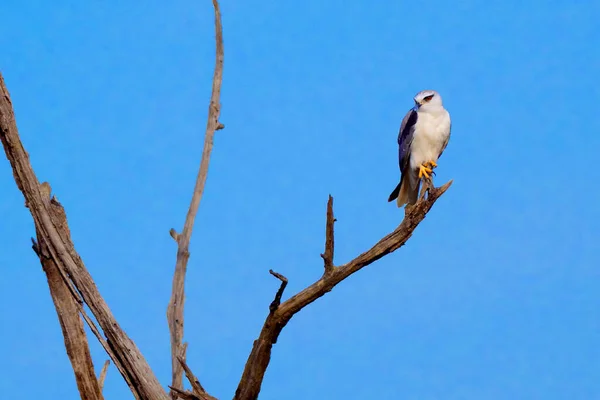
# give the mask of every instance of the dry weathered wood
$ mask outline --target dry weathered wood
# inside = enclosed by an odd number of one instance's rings
[[[70,296],[70,303],[75,309],[69,309],[68,314],[80,316],[84,319],[100,343],[110,356],[114,358],[114,354],[83,307],[83,300],[67,276],[65,276],[50,257],[50,254],[43,238],[37,230],[38,243],[32,239],[34,250],[40,259],[45,270],[48,263],[57,269],[54,271],[61,280],[62,284],[61,290],[64,296]],[[55,197],[52,196],[52,190],[49,182],[43,182],[40,186],[40,193],[44,201],[48,206],[48,210],[53,221],[63,241],[68,244],[68,248],[74,258],[79,257],[74,251],[74,246],[71,238],[65,210]],[[93,375],[93,367],[91,358],[89,359],[89,365],[86,369],[86,378],[89,379],[90,372]],[[57,283],[48,281],[52,294],[52,287],[57,287]],[[85,352],[89,354],[89,347],[86,340]],[[102,392],[102,382],[98,381],[99,390]],[[92,395],[82,395],[82,398],[93,398]],[[65,314],[56,307],[59,315]],[[73,368],[77,377],[78,374],[77,369]],[[66,334],[62,332],[66,342]],[[118,368],[122,368],[121,364],[117,364]],[[93,388],[97,385],[91,384]],[[66,345],[68,354],[68,345]],[[92,370],[87,369],[91,367]]]
[[[408,211],[400,225],[391,233],[383,238],[370,249],[349,262],[336,268],[329,274],[325,274],[314,283],[278,306],[274,312],[270,311],[261,330],[259,337],[254,343],[233,400],[254,400],[258,397],[266,369],[269,365],[272,348],[282,330],[292,317],[303,308],[328,292],[340,282],[359,270],[403,246],[440,196],[450,187],[452,180],[439,188],[430,187],[428,196],[420,198],[414,206]]]
[[[82,305],[83,301],[76,295],[75,295],[73,289],[71,292],[78,301],[77,304],[80,313],[103,348],[107,353],[114,363],[119,372],[125,380],[128,386],[131,387],[133,383],[129,379],[129,374],[124,370],[124,366],[118,359],[115,355],[112,349],[106,340],[102,335],[100,331],[96,325],[88,315]],[[108,359],[105,364],[109,362]],[[102,384],[101,387],[102,390]]]
[[[170,386],[169,387],[174,394],[175,392],[176,398],[176,399],[191,400],[203,400],[198,397],[198,396],[191,392],[187,390],[183,390]]]
[[[282,296],[286,287],[288,283],[288,281],[286,277],[272,270],[269,270],[269,273],[281,281],[280,287],[279,288],[272,302],[269,307],[270,313],[274,313],[280,305]]]
[[[32,216],[41,241],[46,245],[49,256],[54,262],[63,277],[68,277],[91,311],[106,336],[108,345],[112,351],[113,361],[121,363],[124,367],[121,371],[128,375],[125,378],[136,398],[147,400],[166,400],[168,396],[154,375],[139,349],[120,327],[98,290],[92,278],[70,242],[65,240],[65,227],[51,215],[49,200],[42,195],[39,182],[30,164],[28,155],[21,142],[14,117],[11,100],[2,75],[0,73],[0,139],[7,157],[11,165],[16,184],[22,193]]]
[[[182,367],[188,380],[192,386],[193,391],[192,394],[201,400],[217,400],[216,398],[208,394],[201,384],[197,377],[194,375],[183,357],[179,357],[178,360]]]
[[[285,325],[277,315],[277,311],[281,305],[281,298],[289,280],[284,276],[269,269],[271,274],[281,281],[281,283],[269,308],[269,313],[261,330],[259,338],[254,341],[252,350],[248,358],[242,377],[235,394],[234,400],[243,399],[256,399],[260,390],[264,373],[269,365],[272,346],[276,343],[278,336]]]
[[[57,266],[51,258],[46,246],[43,241],[39,234],[36,250],[47,278],[51,296],[56,309],[59,322],[63,335],[66,351],[72,367],[81,399],[98,400],[103,400],[100,386],[95,376],[93,363],[90,352],[86,334],[76,301],[72,296],[69,288],[63,279]]]
[[[106,360],[105,362],[98,378],[98,383],[101,391],[103,388],[106,377],[109,365],[110,365],[110,360]]]
[[[334,268],[333,257],[334,259],[334,224],[335,220],[333,212],[333,197],[329,195],[327,206],[326,223],[326,229],[325,252],[320,256],[324,259],[324,264],[325,274],[329,274],[333,272]]]
[[[49,206],[48,208],[54,223],[57,227],[62,239],[69,244],[69,249],[74,249],[70,234],[70,230],[67,222],[65,210],[55,197],[51,197],[51,188],[48,182],[43,182],[40,186],[40,193],[43,199],[48,202]],[[96,325],[88,315],[83,306],[84,301],[79,294],[68,277],[58,268],[58,271],[68,291],[73,300],[73,303],[77,308],[79,314],[85,321],[94,335],[110,357],[114,360],[118,360],[113,351]],[[50,255],[46,246],[41,246],[32,238],[33,245],[32,247],[42,262],[45,259],[49,259]],[[121,374],[125,379],[128,386],[132,385],[127,374],[124,370],[122,363],[115,361],[115,365]],[[78,258],[77,253],[71,253],[73,257]]]
[[[171,229],[170,234],[177,242],[178,246],[175,269],[172,286],[172,292],[167,311],[167,317],[170,333],[172,368],[172,379],[171,386],[175,388],[182,388],[182,378],[183,372],[182,365],[178,360],[180,356],[185,360],[186,353],[183,345],[184,323],[185,277],[189,255],[189,246],[195,219],[205,187],[215,131],[225,128],[218,120],[220,113],[220,97],[223,69],[224,52],[220,8],[217,0],[212,0],[215,14],[216,56],[212,87],[212,92],[208,109],[208,117],[203,150],[199,169],[190,206],[187,213],[182,232],[178,233]],[[177,393],[172,390],[171,395],[172,399],[176,399]]]

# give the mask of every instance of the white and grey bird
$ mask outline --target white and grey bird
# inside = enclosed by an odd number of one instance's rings
[[[433,173],[433,169],[437,167],[437,162],[447,145],[450,137],[451,127],[451,120],[448,111],[444,108],[440,94],[432,90],[425,90],[420,92],[414,97],[415,105],[405,116],[401,124],[398,140],[399,150],[399,163],[401,175],[400,182],[390,195],[388,201],[392,202],[396,198],[398,207],[408,204],[413,205],[418,200],[421,178],[429,179]]]

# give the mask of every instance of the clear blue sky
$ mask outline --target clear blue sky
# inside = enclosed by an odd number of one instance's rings
[[[598,188],[600,29],[597,23],[598,1],[357,1],[222,1],[226,56],[221,119],[227,129],[217,133],[209,177],[193,237],[187,285],[186,338],[189,343],[189,363],[211,393],[223,399],[231,398],[278,283],[267,272],[270,267],[289,277],[288,297],[321,275],[326,195],[335,196],[337,223],[336,263],[347,262],[397,226],[404,214],[385,200],[398,181],[396,138],[399,124],[418,90],[439,90],[453,118],[452,139],[438,166],[437,184],[454,179],[452,189],[442,197],[405,247],[355,275],[295,317],[277,342],[261,395],[261,400],[350,399],[600,399],[600,267]],[[48,180],[67,211],[76,246],[118,320],[141,349],[161,381],[166,385],[170,377],[169,340],[165,315],[176,251],[168,231],[182,226],[200,159],[214,59],[213,11],[210,1],[32,1],[4,0],[1,6],[0,67],[12,96],[21,135],[40,180]],[[0,393],[6,398],[76,399],[77,392],[45,278],[30,246],[33,224],[4,157],[0,157],[1,325]],[[131,398],[117,370],[110,367],[105,390],[107,400]],[[107,357],[91,337],[97,370]]]

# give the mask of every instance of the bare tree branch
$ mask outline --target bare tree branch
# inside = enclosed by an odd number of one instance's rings
[[[72,296],[69,288],[63,279],[56,264],[52,259],[46,246],[38,232],[38,243],[35,243],[34,249],[40,260],[44,271],[46,275],[51,296],[54,303],[64,339],[66,351],[72,366],[79,392],[82,399],[97,400],[103,400],[101,389],[94,373],[94,368],[85,331],[76,300]]]
[[[83,306],[84,301],[71,282],[68,277],[64,276],[62,271],[58,268],[58,273],[60,274],[79,313],[83,318],[96,338],[110,357],[115,361],[115,365],[128,384],[128,387],[132,385],[128,375],[125,371],[123,365],[115,355],[111,348],[104,337],[100,332],[97,326],[87,314]],[[70,232],[66,220],[66,216],[62,207],[53,197],[50,202],[51,205],[50,210],[54,212],[54,217],[62,224],[61,232]],[[41,260],[50,256],[46,247],[42,247],[32,238],[32,248]],[[40,193],[45,197],[49,197],[51,192],[50,186],[46,181],[40,185]]]
[[[105,362],[98,378],[98,383],[101,391],[102,391],[107,373],[109,365],[110,365],[110,360],[106,360]]]
[[[281,281],[281,283],[280,287],[276,293],[275,297],[273,301],[270,305],[269,308],[271,313],[274,313],[280,305],[282,296],[285,289],[288,283],[288,281],[286,277],[272,270],[269,270],[269,273]]]
[[[191,202],[182,231],[179,235],[175,230],[171,229],[170,234],[177,242],[178,246],[175,270],[173,280],[171,297],[167,309],[167,318],[170,332],[172,367],[172,380],[171,387],[179,388],[183,387],[182,377],[183,373],[182,365],[178,360],[180,356],[185,360],[186,353],[182,343],[184,331],[185,276],[189,257],[189,246],[195,219],[205,187],[215,131],[223,129],[224,125],[218,121],[220,113],[220,97],[223,69],[224,51],[220,10],[218,0],[213,0],[213,4],[215,16],[216,56],[211,95],[208,112],[208,118],[201,161]],[[176,391],[171,391],[171,396],[174,400],[177,395]]]
[[[63,327],[62,320],[66,314],[69,318],[82,316],[100,343],[111,358],[116,359],[112,350],[92,320],[87,314],[83,306],[83,301],[80,295],[74,287],[72,282],[62,272],[51,258],[47,247],[44,243],[39,231],[37,231],[38,243],[32,237],[33,249],[38,256],[47,275],[51,294],[54,301],[58,296],[54,296],[55,292],[61,296],[61,304],[68,303],[68,307],[63,308],[55,303],[60,322]],[[58,228],[61,238],[73,248],[65,211],[56,198],[52,196],[52,190],[49,182],[43,182],[40,186],[40,193],[44,201],[48,201],[50,214]],[[93,365],[83,327],[81,327],[84,334],[85,348],[79,351],[87,354],[79,356],[79,363],[89,357],[89,365],[84,370],[80,367],[73,367],[78,382],[83,377],[90,381],[89,375],[93,375]],[[62,329],[68,356],[72,359],[69,348],[73,346],[74,339]],[[95,398],[93,393],[89,394],[90,389],[95,392],[95,388],[97,384],[87,383],[86,396],[78,384],[82,398]],[[116,363],[117,367],[129,385],[131,384],[120,363]],[[102,392],[102,383],[100,382],[98,391]],[[60,279],[61,286],[56,279]]]
[[[121,372],[127,374],[125,378],[137,399],[152,400],[166,400],[168,396],[158,381],[138,348],[120,327],[98,290],[91,276],[70,241],[66,239],[67,235],[66,228],[50,211],[50,199],[43,197],[39,182],[30,164],[28,155],[21,142],[14,117],[11,100],[3,78],[0,73],[0,138],[6,155],[11,165],[16,184],[24,196],[26,204],[33,218],[39,237],[39,241],[45,244],[50,258],[54,261],[63,277],[68,277],[89,308],[107,337],[107,342],[112,350],[111,356],[115,362],[124,364]],[[61,207],[59,202],[54,200],[55,204]]]
[[[83,301],[80,297],[78,293],[76,293],[75,289],[71,289],[71,293],[77,304],[79,312],[90,328],[90,329],[109,356],[113,360],[114,364],[119,372],[125,380],[128,386],[130,387],[134,384],[129,380],[129,374],[125,370],[123,365],[120,361],[115,355],[112,349],[96,325],[92,320],[87,314],[83,306]],[[69,282],[67,282],[69,286],[73,285]],[[108,360],[105,362],[109,362]],[[102,390],[102,384],[101,387]]]
[[[440,196],[451,186],[452,180],[439,188],[429,187],[429,193],[427,197],[421,197],[415,205],[408,210],[402,222],[394,231],[383,238],[370,249],[349,262],[336,268],[329,274],[325,274],[317,281],[277,307],[275,311],[269,313],[261,330],[259,337],[255,342],[246,363],[243,374],[235,394],[234,400],[253,400],[257,399],[261,387],[265,372],[269,364],[272,348],[276,342],[281,331],[293,316],[303,308],[328,292],[340,282],[359,270],[403,246]]]
[[[183,390],[175,388],[171,386],[169,386],[169,387],[173,393],[174,392],[176,396],[175,398],[186,400],[203,400],[193,393],[187,390]]]
[[[326,230],[325,251],[321,256],[324,261],[325,274],[328,275],[332,273],[334,268],[333,257],[334,259],[334,224],[335,220],[333,212],[333,197],[329,195],[327,206],[326,223]]]
[[[198,399],[203,400],[217,400],[216,398],[208,394],[201,384],[196,376],[194,375],[183,357],[179,357],[178,360],[182,367],[190,384],[192,385],[193,393]]]

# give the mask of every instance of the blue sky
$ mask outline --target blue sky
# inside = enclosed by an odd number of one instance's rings
[[[231,398],[278,283],[267,272],[271,267],[289,277],[288,297],[320,277],[327,194],[335,196],[337,264],[350,260],[397,226],[403,213],[385,201],[398,180],[396,139],[398,127],[416,92],[431,88],[440,91],[453,119],[452,139],[439,164],[437,182],[455,181],[405,247],[355,275],[295,317],[277,341],[260,399],[600,399],[599,246],[597,168],[600,122],[598,1],[514,1],[409,2],[327,1],[222,1],[225,53],[221,119],[227,128],[217,133],[207,186],[193,235],[187,284],[186,335],[189,363],[213,396]],[[182,226],[199,164],[214,60],[213,15],[210,1],[28,1],[7,0],[1,5],[0,67],[12,96],[21,135],[40,180],[48,180],[67,211],[75,244],[111,309],[166,386],[170,377],[169,338],[165,316],[176,249],[167,231]],[[43,273],[29,244],[34,228],[4,156],[0,160],[0,242],[0,303],[2,308],[0,390],[6,398],[76,399],[77,391]],[[110,368],[105,389],[106,399],[132,398],[116,369]],[[107,358],[91,337],[96,368]]]

